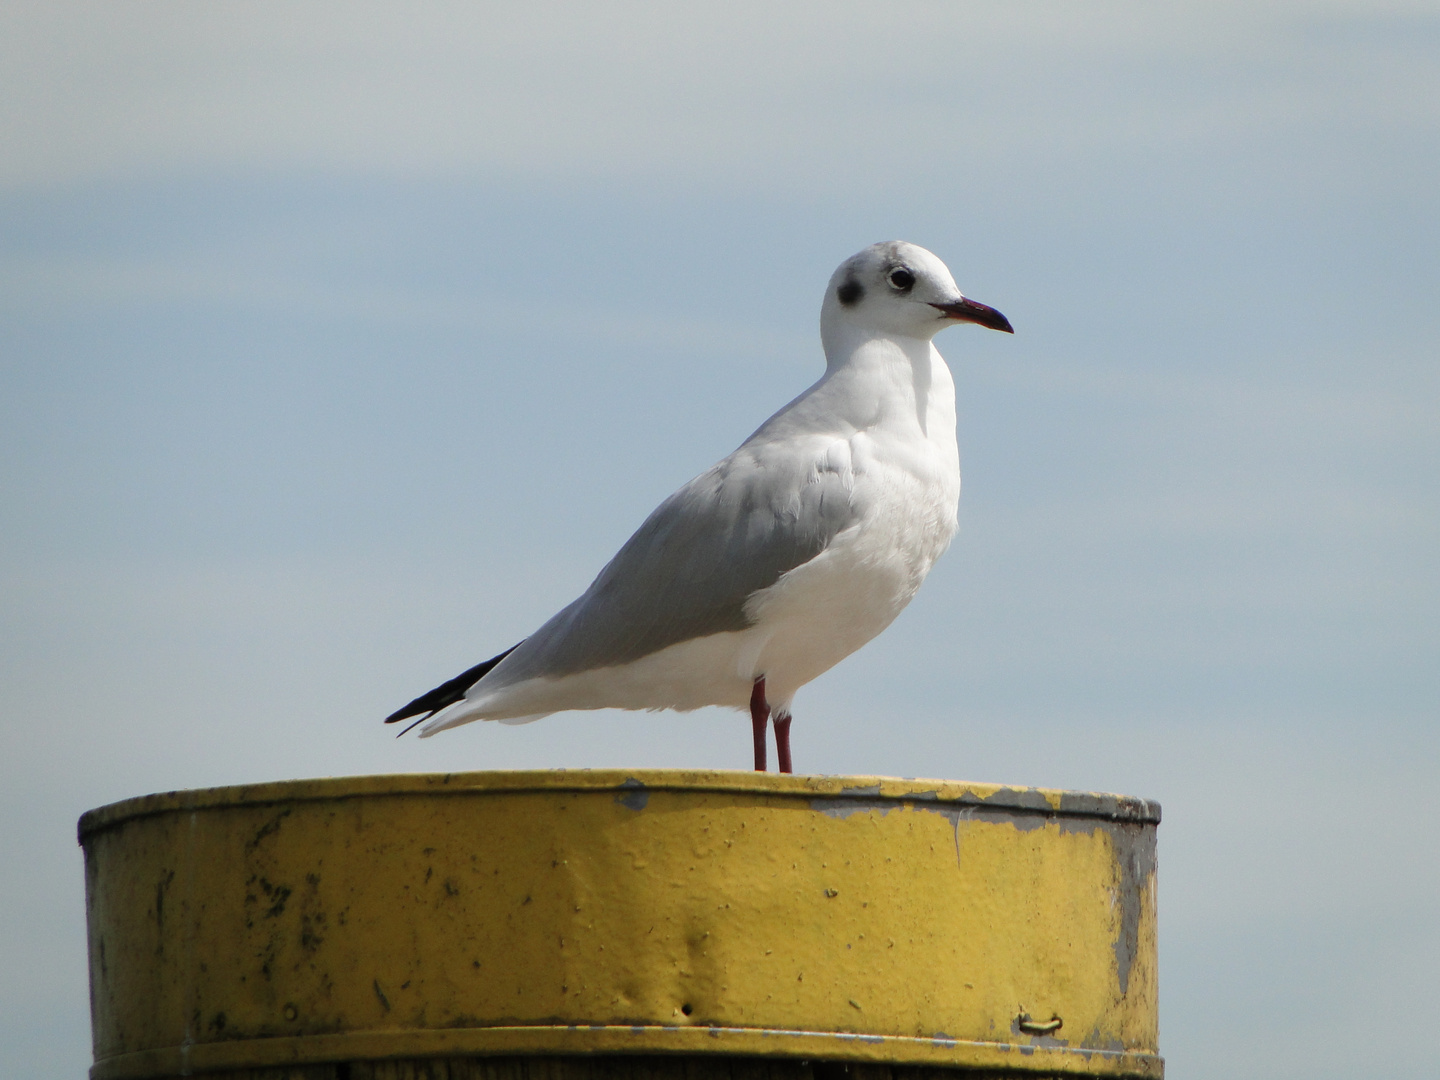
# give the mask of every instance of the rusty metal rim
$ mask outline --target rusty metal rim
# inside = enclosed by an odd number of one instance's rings
[[[351,1061],[460,1056],[609,1054],[720,1054],[732,1056],[813,1059],[941,1067],[963,1067],[1158,1080],[1164,1076],[1163,1059],[1157,1054],[949,1039],[752,1028],[625,1026],[527,1026],[391,1032],[365,1032],[299,1037],[281,1037],[158,1048],[99,1060],[90,1070],[91,1080],[144,1080],[226,1070]]]
[[[1161,807],[1152,800],[1108,794],[949,781],[866,776],[804,776],[716,770],[554,770],[423,773],[311,779],[174,791],[124,800],[88,811],[78,821],[80,843],[93,834],[137,818],[172,812],[186,812],[243,805],[260,806],[286,801],[325,801],[349,798],[447,794],[466,795],[537,792],[678,791],[748,794],[816,800],[848,800],[893,803],[939,803],[1009,812],[1159,824]]]

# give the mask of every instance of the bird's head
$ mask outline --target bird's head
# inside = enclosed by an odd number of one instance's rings
[[[999,311],[964,297],[944,263],[929,250],[899,240],[873,244],[842,263],[829,282],[822,308],[821,327],[828,351],[831,338],[847,329],[928,340],[944,327],[959,322],[969,322],[1013,334],[1011,324]]]

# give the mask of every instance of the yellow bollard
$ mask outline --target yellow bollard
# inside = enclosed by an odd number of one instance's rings
[[[1038,1075],[1162,1077],[1157,1041],[1154,802],[1113,796],[937,781],[649,770],[475,773],[338,778],[170,793],[123,801],[83,815],[95,1080],[136,1080],[206,1074],[238,1080],[401,1078],[730,1077],[725,1061],[764,1064],[765,1077],[826,1077],[840,1062],[877,1079],[905,1066]]]

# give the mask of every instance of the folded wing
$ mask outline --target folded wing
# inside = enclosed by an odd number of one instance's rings
[[[830,436],[798,455],[792,443],[782,452],[747,445],[666,499],[605,567],[584,594],[528,638],[498,666],[492,678],[507,684],[534,677],[556,677],[629,662],[690,639],[747,628],[746,600],[822,552],[838,534],[858,522],[848,443]]]

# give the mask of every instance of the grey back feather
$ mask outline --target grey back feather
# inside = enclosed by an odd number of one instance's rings
[[[675,644],[719,632],[743,630],[750,625],[744,610],[748,598],[822,552],[836,535],[860,519],[853,504],[848,447],[841,441],[843,466],[820,446],[818,455],[796,455],[793,443],[785,453],[771,453],[765,444],[748,443],[668,498],[654,511],[581,596],[527,639],[496,671],[506,684],[537,676],[555,677],[630,662]]]

